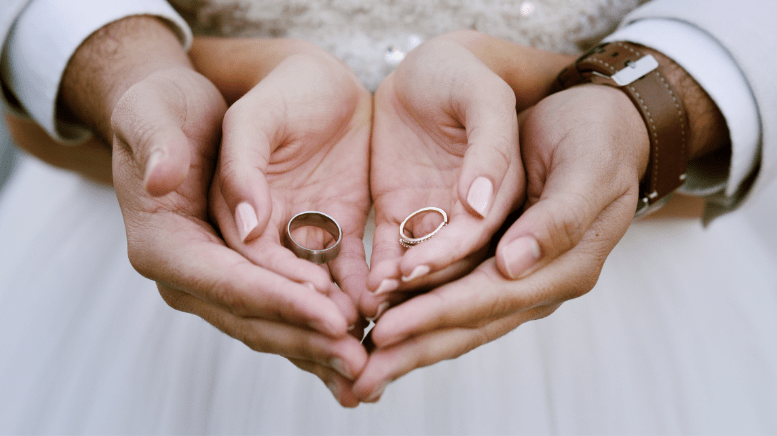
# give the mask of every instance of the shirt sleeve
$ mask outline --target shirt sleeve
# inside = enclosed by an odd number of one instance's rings
[[[165,0],[70,0],[66,2],[59,0],[34,0],[29,2],[16,18],[4,42],[0,65],[0,75],[4,88],[11,93],[18,103],[16,110],[20,110],[30,116],[54,138],[63,143],[78,143],[89,135],[88,130],[81,126],[73,125],[57,119],[56,102],[62,77],[68,62],[79,46],[93,33],[111,22],[133,15],[153,15],[165,19],[178,35],[184,47],[188,48],[192,40],[192,34],[187,24]]]

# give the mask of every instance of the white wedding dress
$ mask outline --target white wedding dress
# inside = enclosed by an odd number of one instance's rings
[[[619,434],[634,433],[777,434],[777,255],[777,232],[771,218],[777,215],[777,188],[765,193],[742,209],[713,221],[706,229],[695,219],[646,220],[634,223],[609,257],[598,284],[589,294],[567,303],[548,318],[528,324],[461,357],[412,372],[389,386],[379,403],[343,410],[316,376],[303,372],[281,357],[256,353],[194,316],[174,311],[162,301],[153,283],[134,272],[127,259],[123,222],[114,191],[22,156],[17,169],[0,192],[0,433],[203,434]],[[289,1],[243,2],[197,2],[198,10],[177,5],[197,30],[301,37],[316,41],[347,61],[372,88],[402,52],[434,34],[463,27],[474,27],[512,40],[570,52],[608,32],[635,2],[554,0],[525,2],[444,0],[424,2]]]

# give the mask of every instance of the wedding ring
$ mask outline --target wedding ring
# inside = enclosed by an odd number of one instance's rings
[[[308,260],[316,264],[321,264],[326,263],[336,258],[340,250],[340,244],[342,237],[342,231],[338,223],[331,217],[321,212],[313,211],[306,211],[298,214],[291,218],[287,225],[287,246],[297,257]],[[292,231],[305,226],[311,226],[319,228],[330,234],[335,240],[334,244],[327,248],[321,250],[309,249],[297,243],[292,236]]]
[[[447,224],[448,220],[446,212],[439,208],[435,207],[425,207],[414,212],[407,217],[401,224],[399,230],[399,244],[406,248],[409,248],[427,240],[433,236],[443,227]],[[405,235],[405,227],[408,221],[415,216],[427,212],[435,212],[440,214],[443,219],[439,226],[434,230],[428,234],[417,238],[411,238]]]

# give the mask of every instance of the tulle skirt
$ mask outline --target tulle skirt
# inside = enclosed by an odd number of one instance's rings
[[[278,356],[255,353],[193,315],[176,312],[162,301],[153,282],[142,277],[129,266],[122,216],[112,189],[96,185],[23,157],[17,171],[0,194],[0,433],[241,434],[615,434],[634,433],[777,434],[777,272],[777,232],[771,218],[777,215],[777,189],[773,189],[743,209],[717,220],[704,229],[698,220],[682,219],[635,222],[608,259],[597,286],[585,296],[566,303],[549,318],[525,324],[513,332],[459,358],[414,371],[390,385],[378,404],[364,404],[352,411],[339,407],[321,381]]]

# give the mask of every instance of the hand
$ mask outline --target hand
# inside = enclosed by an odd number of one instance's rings
[[[255,350],[286,356],[321,378],[334,389],[358,373],[366,360],[366,354],[360,342],[347,333],[348,322],[332,299],[301,284],[257,266],[227,246],[209,222],[207,196],[215,169],[223,116],[227,108],[223,97],[210,81],[193,71],[177,39],[164,24],[147,17],[133,17],[112,24],[90,37],[76,52],[65,73],[61,101],[104,138],[113,138],[113,164],[114,182],[126,224],[130,262],[142,274],[157,281],[161,296],[174,308],[196,314]],[[359,404],[347,391],[339,399],[345,405]]]
[[[297,54],[282,61],[250,91],[229,108],[224,121],[223,144],[211,194],[213,214],[227,243],[255,263],[301,283],[308,283],[323,293],[335,292],[331,276],[356,300],[363,290],[367,269],[362,238],[370,203],[368,187],[368,150],[371,114],[371,99],[369,94],[340,62],[324,54]],[[293,215],[306,210],[322,211],[337,220],[343,231],[340,255],[323,268],[296,256],[282,245],[288,221]],[[310,248],[322,249],[330,236],[318,228],[310,228],[307,233],[294,236],[297,241]],[[351,302],[350,320],[356,323],[357,311]]]
[[[365,295],[361,303],[364,313],[378,315],[388,298],[392,303],[405,297],[399,294],[385,295],[387,291],[425,289],[465,274],[481,261],[491,237],[510,213],[523,202],[524,176],[518,150],[518,136],[514,94],[510,86],[460,43],[442,36],[423,44],[411,52],[394,73],[381,84],[375,95],[375,120],[372,143],[371,190],[375,204],[376,226],[368,287],[380,295]],[[439,207],[447,212],[450,222],[429,240],[409,249],[400,247],[398,231],[401,222],[414,211],[427,206]],[[439,224],[439,217],[430,216],[409,222],[407,228],[416,238],[428,233]]]
[[[368,182],[371,97],[346,66],[314,45],[301,45],[274,59],[261,62],[262,68],[255,78],[258,83],[240,97],[233,82],[226,81],[217,65],[205,65],[201,59],[196,64],[217,83],[232,83],[228,94],[238,99],[228,110],[224,119],[222,147],[210,194],[210,209],[227,244],[254,263],[300,284],[305,284],[332,299],[340,309],[355,337],[361,339],[361,325],[355,303],[365,289],[367,267],[362,239],[370,204]],[[337,220],[343,232],[340,255],[323,267],[299,258],[283,246],[287,223],[293,215],[306,210],[322,211]],[[323,249],[331,237],[319,228],[302,228],[294,236],[296,241],[310,248]],[[333,392],[343,402],[350,398],[350,383],[340,377]],[[223,42],[219,50],[253,50],[237,42]],[[290,41],[277,40],[263,43],[258,56],[267,56],[267,45],[288,45]],[[214,48],[196,47],[191,54],[212,53]],[[310,370],[309,362],[294,358],[295,365]],[[219,40],[203,40],[198,44],[215,45]],[[362,368],[352,366],[351,379]],[[240,67],[241,71],[256,71],[260,69]],[[366,360],[366,351],[361,347],[361,353]]]
[[[636,207],[638,181],[647,163],[648,138],[644,123],[628,97],[619,90],[597,85],[576,87],[550,96],[522,115],[521,149],[528,176],[526,210],[501,239],[496,258],[489,259],[467,276],[412,299],[386,312],[371,332],[376,348],[354,387],[355,394],[364,401],[376,401],[387,384],[413,369],[456,357],[509,332],[523,323],[550,314],[565,301],[583,294],[593,287],[606,257],[628,228]]]

